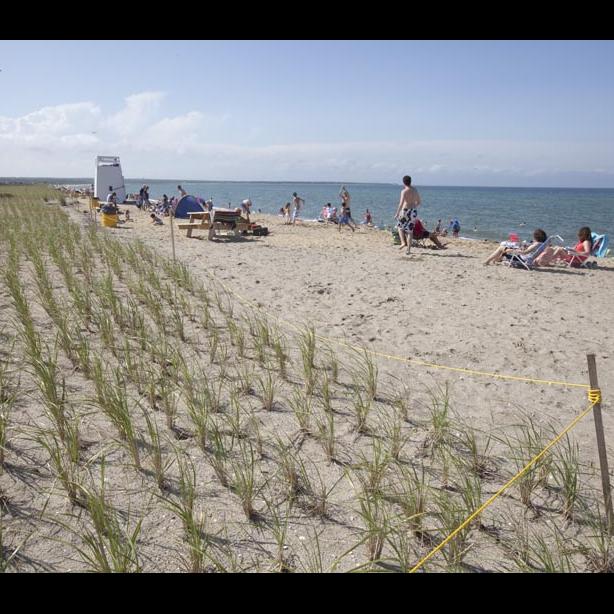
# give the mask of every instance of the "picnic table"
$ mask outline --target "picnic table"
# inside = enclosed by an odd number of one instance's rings
[[[191,237],[193,229],[205,229],[209,230],[208,240],[213,239],[217,232],[222,230],[231,231],[236,234],[248,231],[250,227],[249,222],[240,216],[240,210],[220,208],[216,208],[212,212],[206,211],[202,211],[188,212],[189,222],[178,224],[178,228],[187,230],[187,237]]]
[[[187,229],[187,237],[191,237],[193,229],[209,229],[210,225],[210,213],[207,211],[188,212],[189,219],[189,223],[182,223],[178,224],[178,229]]]

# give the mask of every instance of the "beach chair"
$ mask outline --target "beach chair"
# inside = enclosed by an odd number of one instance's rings
[[[599,235],[594,232],[591,233],[593,242],[591,251],[589,255],[584,252],[578,252],[572,248],[565,248],[567,254],[572,256],[568,263],[568,267],[583,268],[588,268],[591,264],[593,262],[588,259],[591,257],[605,257],[608,252],[609,236],[607,235]]]
[[[563,239],[558,235],[550,236],[534,250],[529,254],[525,255],[517,254],[512,254],[507,263],[509,266],[517,268],[523,268],[530,271],[533,267],[535,261],[551,243],[555,238],[563,242]]]

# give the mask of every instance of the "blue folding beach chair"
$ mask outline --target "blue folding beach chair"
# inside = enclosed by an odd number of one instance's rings
[[[510,266],[517,268],[523,268],[530,271],[533,267],[535,261],[551,243],[554,238],[560,240],[563,244],[563,240],[558,234],[550,236],[534,250],[530,253],[526,255],[518,254],[512,254],[507,263]]]

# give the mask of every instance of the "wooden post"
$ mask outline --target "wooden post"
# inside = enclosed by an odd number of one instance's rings
[[[170,217],[171,237],[172,247],[173,259],[174,263],[176,260],[175,248],[174,233],[174,227],[173,223],[174,213],[171,208],[170,212]]]
[[[600,401],[593,406],[593,412],[601,473],[602,485],[606,514],[606,518],[610,534],[614,534],[614,515],[612,503],[611,488],[609,478],[609,473],[605,440]],[[589,378],[590,388],[595,389],[599,388],[595,358],[595,354],[587,354]]]

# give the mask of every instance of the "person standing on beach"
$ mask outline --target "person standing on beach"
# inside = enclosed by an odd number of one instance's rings
[[[350,206],[351,197],[345,186],[342,186],[339,195],[342,201],[342,207],[345,208],[349,208]]]
[[[151,203],[149,199],[149,186],[145,185],[143,189],[143,207],[145,207],[148,211],[151,207]]]
[[[414,225],[414,221],[417,217],[417,210],[421,203],[421,199],[417,190],[411,186],[411,176],[404,176],[403,179],[404,188],[401,192],[399,204],[395,216],[401,242],[400,249],[407,248],[406,254],[410,255],[412,237]]]
[[[292,224],[295,224],[301,208],[304,205],[305,201],[294,192],[293,194],[293,198],[292,202],[294,207],[292,218]]]
[[[183,189],[181,185],[178,185],[177,188],[179,192],[180,196],[178,197],[181,198],[187,195],[187,192]]]
[[[252,204],[251,198],[247,198],[242,201],[242,209],[246,216],[248,223],[250,220],[250,215]]]

